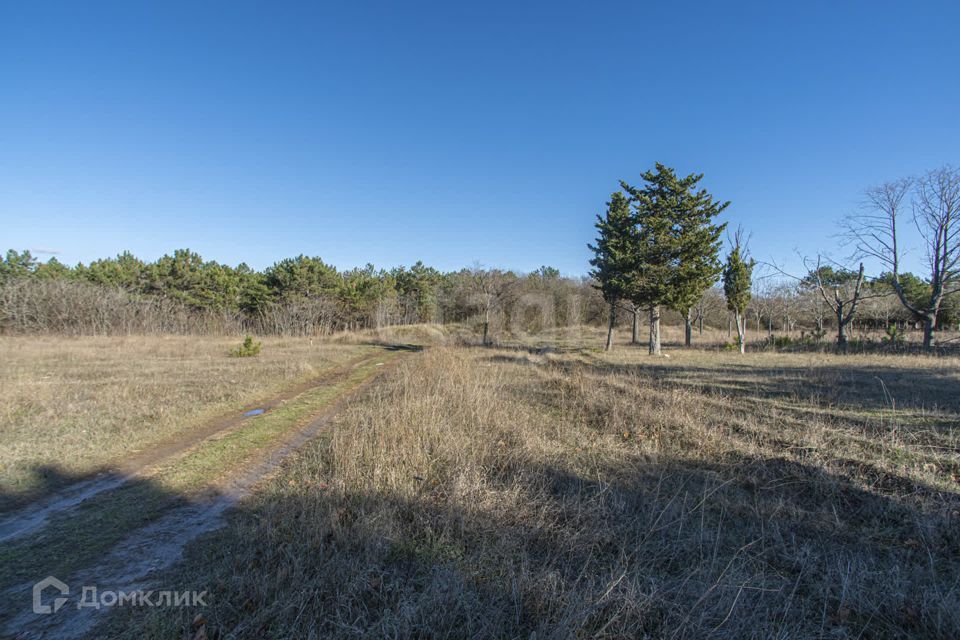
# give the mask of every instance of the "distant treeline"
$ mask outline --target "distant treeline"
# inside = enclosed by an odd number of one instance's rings
[[[477,268],[445,273],[421,263],[385,270],[371,266],[341,271],[317,257],[299,256],[279,261],[261,273],[244,264],[234,267],[203,259],[199,254],[183,248],[149,263],[129,253],[71,267],[53,258],[41,263],[27,251],[10,250],[0,262],[0,328],[7,332],[89,334],[132,333],[231,333],[246,331],[268,334],[305,335],[424,322],[461,322],[473,318],[488,328],[506,325],[524,330],[597,322],[602,314],[602,301],[587,279],[562,277],[557,269],[545,266],[530,274]]]
[[[108,334],[172,333],[315,335],[337,331],[427,322],[471,322],[479,332],[534,331],[582,324],[601,325],[607,321],[607,306],[590,278],[563,277],[556,268],[544,267],[526,274],[494,269],[471,268],[446,273],[419,263],[409,267],[339,270],[317,257],[300,256],[280,261],[261,272],[242,264],[234,267],[203,259],[198,253],[183,249],[149,263],[127,252],[115,257],[69,267],[54,258],[41,263],[27,251],[9,251],[0,260],[0,331],[7,333]],[[807,329],[814,332],[832,327],[832,317],[810,280],[800,283],[758,279],[747,313],[752,331],[767,332]],[[864,301],[857,323],[860,328],[885,328],[891,324],[908,327],[916,320],[888,295]],[[694,307],[694,325],[728,329],[729,314],[721,291],[710,287]],[[960,322],[960,299],[950,298],[939,320],[945,328]],[[922,297],[929,286],[922,279],[906,275],[912,295]],[[629,326],[633,319],[632,307],[626,302],[618,321]],[[670,311],[663,316],[667,324],[683,323],[681,315]],[[878,293],[889,289],[882,278],[867,285]],[[847,276],[824,271],[824,280],[843,280]]]

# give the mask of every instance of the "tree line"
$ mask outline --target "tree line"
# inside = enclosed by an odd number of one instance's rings
[[[598,219],[589,277],[566,277],[547,265],[531,273],[476,267],[444,272],[419,262],[410,267],[338,269],[319,258],[302,255],[278,261],[264,270],[221,264],[183,248],[149,263],[126,251],[115,257],[69,267],[54,258],[42,262],[26,251],[9,250],[0,260],[0,332],[84,334],[139,333],[239,333],[310,335],[402,324],[470,322],[486,344],[509,332],[534,332],[557,327],[605,324],[609,349],[616,325],[631,327],[631,341],[637,343],[641,316],[647,316],[649,352],[661,352],[660,323],[682,323],[686,346],[706,327],[725,330],[737,349],[745,350],[747,332],[799,332],[816,343],[834,331],[837,348],[845,349],[852,331],[881,330],[894,342],[914,325],[922,328],[925,346],[932,347],[936,331],[960,323],[960,222],[960,173],[948,167],[866,190],[865,205],[842,223],[843,239],[854,259],[839,262],[820,255],[803,258],[803,272],[791,273],[751,258],[748,238],[742,230],[731,231],[718,218],[730,205],[701,188],[702,174],[681,175],[659,163],[634,185],[622,181]],[[926,249],[927,274],[917,275],[902,270],[907,231],[914,231]],[[856,260],[870,259],[881,271],[871,276]]]
[[[341,271],[317,257],[301,255],[279,261],[261,272],[242,264],[235,267],[204,259],[195,252],[183,248],[149,263],[129,253],[70,267],[55,259],[41,262],[27,251],[10,250],[0,261],[0,329],[8,332],[93,333],[230,333],[248,331],[266,334],[309,335],[403,324],[477,321],[486,341],[491,341],[493,332],[507,326],[525,331],[595,322],[601,313],[599,299],[586,278],[563,277],[556,268],[544,266],[531,273],[475,267],[445,273],[421,263],[385,270],[369,266]]]
[[[722,261],[720,253],[727,224],[716,219],[731,203],[718,200],[699,185],[704,174],[677,175],[674,169],[659,163],[641,175],[643,183],[637,187],[622,181],[596,222],[597,239],[588,246],[593,253],[590,275],[608,307],[606,350],[611,348],[618,310],[625,309],[633,316],[633,342],[637,341],[638,315],[645,310],[649,315],[649,353],[661,354],[660,323],[662,307],[672,309],[685,320],[685,344],[690,347],[693,322],[703,320],[705,308],[716,303],[719,291],[736,332],[738,351],[745,352],[748,315],[755,314],[758,332],[763,317],[772,335],[775,316],[780,315],[782,330],[792,330],[798,316],[798,303],[807,302],[806,316],[814,315],[813,335],[822,338],[826,325],[835,326],[837,350],[847,349],[849,329],[858,322],[878,321],[877,311],[883,314],[883,326],[895,340],[898,328],[910,322],[922,324],[924,349],[933,348],[935,331],[960,322],[960,171],[947,166],[914,178],[905,178],[868,189],[862,208],[842,222],[844,247],[850,250],[850,260],[861,260],[855,268],[819,256],[803,258],[804,274],[788,274],[771,263],[764,279],[755,278],[756,260],[750,257],[743,229],[728,235],[729,250]],[[926,254],[927,278],[902,270],[905,251],[904,225],[913,225]],[[870,259],[884,270],[872,278],[867,277],[862,259]],[[892,299],[899,304],[899,310],[889,306]]]

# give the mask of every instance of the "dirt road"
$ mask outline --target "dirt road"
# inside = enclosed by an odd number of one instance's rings
[[[0,619],[4,638],[77,638],[89,630],[109,608],[80,607],[83,586],[96,585],[99,591],[128,592],[153,589],[152,574],[177,562],[185,545],[198,536],[221,526],[226,512],[280,465],[284,458],[320,433],[346,401],[364,391],[400,360],[407,348],[386,348],[363,355],[318,378],[289,389],[264,402],[209,423],[188,434],[132,456],[100,476],[74,484],[7,517],[0,521],[0,561],[10,560],[11,570],[0,574]],[[33,584],[51,574],[71,587],[65,604],[56,613],[36,614],[32,607]],[[110,518],[117,503],[126,504],[124,512],[143,511],[127,522]],[[70,553],[71,541],[82,547],[79,560]],[[86,536],[88,522],[103,535]],[[47,549],[54,558],[43,558]]]

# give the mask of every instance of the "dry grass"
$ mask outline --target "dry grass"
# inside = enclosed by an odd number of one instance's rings
[[[56,467],[58,473],[74,475],[89,472],[102,464],[189,429],[204,420],[267,395],[292,382],[312,376],[358,353],[356,346],[299,339],[264,338],[262,355],[254,358],[230,358],[227,353],[239,343],[239,338],[181,337],[113,337],[107,338],[0,337],[0,493],[9,495],[35,491],[51,479],[44,477],[44,469]]]
[[[517,345],[564,350],[580,350],[586,345],[600,350],[604,344],[606,335],[604,328],[576,325],[526,334],[502,331],[497,336],[499,344],[513,346]],[[903,336],[903,342],[891,351],[886,332],[879,330],[858,330],[849,331],[849,352],[880,354],[893,352],[917,354],[921,352],[922,330],[909,330]],[[779,339],[788,338],[791,343],[779,350],[789,352],[832,352],[835,348],[836,335],[828,330],[819,342],[814,339],[809,329],[788,331],[774,330],[772,335]],[[732,351],[737,339],[735,332],[706,326],[701,333],[695,326],[692,335],[692,347],[716,350],[726,347]],[[631,333],[629,328],[617,327],[613,341],[617,347],[637,348],[647,346],[649,330],[644,316],[638,328],[638,344],[630,345]],[[770,334],[765,327],[758,332],[752,324],[746,331],[747,347],[752,352],[778,350],[767,343]],[[682,325],[665,325],[661,325],[661,340],[665,349],[681,348],[684,342],[684,329]],[[960,332],[944,330],[937,333],[937,340],[941,353],[960,355]],[[478,338],[471,341],[478,344]]]
[[[349,407],[324,439],[305,450],[238,512],[229,528],[194,546],[179,571],[164,577],[164,584],[210,590],[206,632],[227,638],[416,637],[879,638],[960,636],[960,407],[958,361],[929,358],[674,352],[671,359],[655,360],[627,347],[607,356],[595,352],[539,353],[522,350],[438,347],[408,359],[386,384]],[[112,632],[127,637],[175,637],[189,627],[196,611],[136,610],[112,621]]]

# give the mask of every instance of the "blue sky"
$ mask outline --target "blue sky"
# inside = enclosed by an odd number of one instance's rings
[[[681,3],[601,2],[40,2],[0,2],[0,247],[59,250],[58,259],[72,264],[129,250],[149,260],[183,246],[217,261],[261,267],[299,253],[318,255],[339,267],[409,264],[419,259],[445,270],[478,263],[525,270],[549,263],[569,274],[585,274],[594,219],[620,178],[632,181],[655,161],[706,174],[705,186],[732,203],[724,218],[751,231],[755,256],[795,264],[794,250],[809,253],[835,248],[835,222],[855,207],[864,186],[960,160],[959,4],[947,2],[695,2]]]

